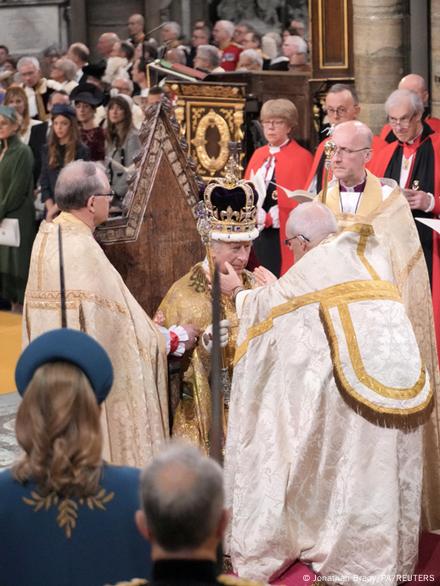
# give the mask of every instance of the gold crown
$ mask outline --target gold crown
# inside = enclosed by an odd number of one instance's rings
[[[239,240],[242,234],[244,240],[254,239],[258,234],[256,227],[256,221],[257,209],[256,204],[257,196],[252,183],[245,180],[239,180],[236,175],[238,167],[234,154],[232,154],[227,164],[225,177],[211,180],[204,191],[204,200],[207,219],[209,223],[211,235],[231,235],[231,239]]]

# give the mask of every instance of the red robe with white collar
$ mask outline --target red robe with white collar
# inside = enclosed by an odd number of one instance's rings
[[[291,140],[286,146],[283,146],[279,152],[274,154],[275,160],[275,173],[276,183],[291,190],[302,189],[306,188],[306,182],[313,160],[311,153],[299,145],[295,140]],[[285,228],[287,219],[291,210],[298,205],[296,201],[287,197],[283,189],[277,188],[280,228],[279,232],[282,262],[281,267],[281,275],[285,273],[292,265],[294,261],[293,255],[289,248],[283,243],[286,238]],[[270,156],[269,149],[269,144],[257,149],[252,156],[246,169],[245,174],[245,179],[250,179],[251,172],[255,173],[260,169]]]

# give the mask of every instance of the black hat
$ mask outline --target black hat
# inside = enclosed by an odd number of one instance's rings
[[[99,80],[103,77],[106,69],[106,61],[100,61],[102,62],[92,64],[92,63],[87,64],[89,65],[84,66],[82,70],[84,75],[93,77]]]
[[[74,102],[83,102],[95,107],[101,105],[104,99],[104,95],[102,91],[94,84],[86,82],[87,83],[82,83],[73,89],[70,95],[70,99]]]
[[[54,117],[58,115],[60,115],[64,116],[68,118],[76,118],[76,113],[73,107],[67,104],[55,104],[52,108],[51,113],[52,117]]]
[[[15,379],[18,392],[23,396],[36,370],[41,366],[47,363],[58,362],[66,362],[74,364],[82,370],[87,377],[95,394],[98,403],[104,401],[110,391],[113,381],[113,369],[110,359],[102,346],[95,340],[86,334],[79,331],[66,328],[62,328],[45,333],[33,340],[22,353],[17,363],[15,373]]]

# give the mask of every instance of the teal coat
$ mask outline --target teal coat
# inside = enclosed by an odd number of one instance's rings
[[[27,281],[32,244],[36,233],[33,194],[33,156],[30,148],[26,145],[15,135],[8,139],[8,147],[0,163],[0,222],[5,218],[18,218],[20,228],[20,247],[16,248],[0,245],[0,297],[13,302],[23,303],[24,293]],[[3,149],[3,144],[0,142],[0,153]]]

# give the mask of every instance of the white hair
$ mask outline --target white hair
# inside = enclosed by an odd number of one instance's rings
[[[219,66],[220,62],[220,56],[218,48],[213,45],[199,45],[197,49],[196,55],[200,58],[208,61],[210,65],[213,69]]]
[[[232,38],[233,34],[234,34],[235,26],[232,21],[226,20],[220,20],[215,23],[219,24],[227,33],[230,38]]]
[[[307,54],[307,44],[305,40],[301,37],[297,35],[290,35],[287,39],[293,40],[297,48],[298,53]]]
[[[243,50],[240,54],[240,58],[243,57],[247,57],[252,60],[252,62],[257,64],[260,67],[264,66],[263,65],[263,60],[259,52],[258,52],[254,49],[245,49],[247,50]]]
[[[413,114],[418,114],[422,115],[424,111],[424,107],[423,102],[420,96],[414,92],[404,89],[397,89],[390,94],[385,103],[385,111],[388,115],[391,108],[401,105],[402,101],[407,100],[410,104]]]
[[[298,205],[289,215],[286,225],[286,236],[289,238],[297,235],[301,235],[308,239],[312,245],[316,245],[326,237],[338,231],[338,226],[336,218],[332,211],[324,204],[317,202],[309,202]]]
[[[40,64],[37,58],[30,56],[26,56],[21,58],[20,58],[18,62],[17,63],[17,70],[19,71],[22,66],[32,65],[38,72],[40,69]]]
[[[118,77],[112,80],[112,88],[116,81],[122,81],[127,84],[127,88],[131,95],[133,93],[134,89],[134,85],[132,81],[128,76],[128,74],[126,75],[121,75]]]
[[[55,63],[55,67],[60,69],[63,73],[65,77],[68,81],[72,81],[75,77],[77,70],[75,63],[71,60],[65,57],[58,59]]]
[[[167,21],[163,24],[163,28],[167,27],[173,31],[177,38],[179,38],[181,34],[181,28],[180,24],[174,21]]]

